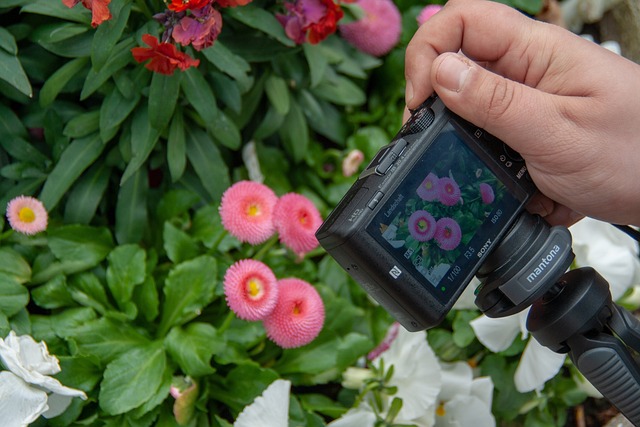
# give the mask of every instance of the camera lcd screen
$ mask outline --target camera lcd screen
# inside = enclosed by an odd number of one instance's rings
[[[440,133],[410,171],[401,185],[396,189],[366,228],[367,232],[385,248],[398,263],[398,267],[411,272],[442,303],[449,301],[467,275],[474,274],[480,260],[515,211],[522,205],[497,177],[463,141],[451,124],[447,123]]]

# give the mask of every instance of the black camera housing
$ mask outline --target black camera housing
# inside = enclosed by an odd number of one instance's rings
[[[417,108],[392,141],[380,150],[315,234],[323,248],[380,304],[409,331],[428,329],[440,324],[489,254],[516,220],[528,201],[537,191],[521,156],[498,139],[454,114],[434,95]]]

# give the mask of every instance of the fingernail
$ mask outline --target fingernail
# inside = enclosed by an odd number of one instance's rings
[[[438,69],[436,76],[437,82],[447,89],[458,93],[463,87],[471,68],[469,64],[461,59],[459,55],[455,54],[448,54],[441,63]]]
[[[410,80],[406,80],[405,95],[405,103],[408,105],[411,101],[412,100],[414,95],[412,83]]]

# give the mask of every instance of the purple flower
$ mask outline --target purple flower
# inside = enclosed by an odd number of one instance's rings
[[[174,40],[184,46],[191,44],[195,49],[199,51],[212,45],[218,37],[222,28],[222,17],[220,13],[210,5],[191,11],[191,15],[182,17],[177,24],[173,27],[172,36]]]
[[[461,196],[461,192],[459,187],[455,180],[451,178],[447,177],[439,178],[438,185],[438,193],[439,201],[446,206],[452,206],[459,202]]]
[[[461,243],[462,233],[459,224],[453,218],[442,218],[436,222],[436,228],[434,237],[441,249],[449,251],[454,249]]]
[[[418,210],[411,215],[408,221],[408,228],[411,235],[416,241],[424,242],[433,238],[436,232],[436,221],[430,213],[424,210]]]
[[[495,199],[495,195],[493,189],[489,184],[485,183],[482,183],[479,185],[479,189],[482,200],[484,204],[491,204]]]
[[[438,184],[439,178],[433,173],[429,173],[417,189],[417,193],[420,198],[426,201],[435,201],[438,197]]]

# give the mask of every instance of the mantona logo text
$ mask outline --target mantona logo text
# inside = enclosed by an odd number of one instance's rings
[[[527,276],[527,281],[530,283],[534,281],[539,276],[543,274],[546,269],[553,261],[556,257],[560,251],[560,247],[558,245],[554,245],[549,254],[542,258],[540,263],[532,272],[532,273]]]

